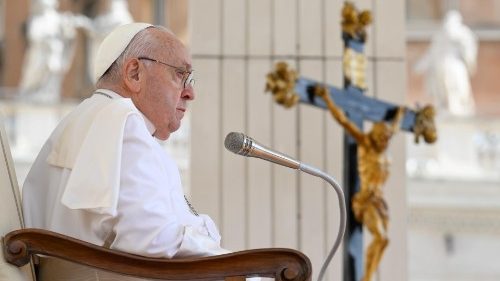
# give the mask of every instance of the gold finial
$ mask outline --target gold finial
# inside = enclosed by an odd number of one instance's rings
[[[372,16],[370,11],[366,10],[359,12],[356,8],[352,2],[346,1],[342,10],[342,28],[343,32],[347,34],[353,38],[357,38],[364,42],[366,39],[366,28],[372,21]]]
[[[295,105],[299,100],[299,96],[294,92],[295,82],[298,77],[297,72],[292,69],[288,69],[288,66],[286,62],[279,62],[276,63],[274,72],[270,72],[266,77],[266,87],[265,91],[273,94],[274,99],[277,103],[289,108]]]
[[[434,143],[437,139],[437,131],[434,120],[435,114],[435,108],[431,105],[427,105],[421,109],[417,109],[416,113],[415,124],[413,130],[415,138],[414,139],[415,143],[419,143],[420,138],[422,135],[426,143]]]

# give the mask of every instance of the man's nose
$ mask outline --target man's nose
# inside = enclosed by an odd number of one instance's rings
[[[190,85],[184,89],[183,90],[181,94],[181,98],[188,100],[192,100],[196,97],[195,96],[194,88]]]

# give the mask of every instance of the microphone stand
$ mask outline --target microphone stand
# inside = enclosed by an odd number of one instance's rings
[[[316,168],[300,162],[298,169],[304,172],[314,176],[319,177],[326,181],[333,187],[337,194],[340,210],[340,225],[336,240],[323,264],[318,277],[318,281],[322,280],[324,276],[328,265],[339,247],[344,235],[346,227],[346,210],[345,199],[343,191],[339,184],[335,180],[333,177],[320,170]]]
[[[336,192],[338,197],[340,212],[340,227],[334,244],[322,266],[321,270],[319,274],[318,281],[321,281],[324,276],[327,267],[339,247],[344,235],[346,227],[346,207],[344,194],[342,189],[333,177],[316,168],[300,162],[288,156],[270,149],[260,144],[251,138],[242,133],[231,132],[226,137],[224,144],[226,148],[233,153],[249,157],[255,157],[281,165],[290,168],[299,170],[314,176],[319,177],[331,184]]]

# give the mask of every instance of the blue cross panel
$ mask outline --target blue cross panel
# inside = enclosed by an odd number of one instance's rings
[[[395,115],[398,109],[398,105],[393,104],[371,97],[364,96],[362,90],[353,86],[348,86],[344,89],[340,89],[334,86],[328,85],[331,97],[336,104],[346,112],[354,112],[360,115],[363,120],[369,120],[374,122],[385,121],[390,121]],[[315,96],[314,91],[314,87],[321,84],[316,81],[300,76],[295,85],[295,90],[300,98],[299,102],[326,109],[327,107],[325,103],[321,97]],[[415,123],[416,113],[412,109],[407,109],[401,123],[400,130],[412,132]]]

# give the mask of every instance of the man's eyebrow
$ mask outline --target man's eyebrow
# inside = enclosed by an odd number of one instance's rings
[[[182,66],[186,68],[187,70],[191,70],[192,66],[188,61],[186,58],[178,58],[177,62]]]
[[[192,69],[192,65],[186,62],[184,62],[183,65],[185,66],[186,70],[191,71]]]

